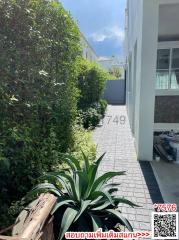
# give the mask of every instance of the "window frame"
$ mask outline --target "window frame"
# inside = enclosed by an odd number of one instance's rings
[[[160,89],[156,88],[156,80],[155,83],[155,90],[158,92],[165,92],[165,91],[174,93],[175,96],[175,92],[177,96],[179,93],[179,88],[176,89],[172,88],[171,87],[171,79],[172,67],[172,63],[173,49],[178,48],[179,50],[179,41],[175,42],[177,41],[172,41],[168,42],[159,42],[158,44],[157,51],[158,53],[158,50],[163,49],[168,49],[170,51],[169,58],[169,81],[168,88],[164,89]],[[157,65],[158,55],[157,53],[156,66],[156,75],[158,70],[162,70],[161,69],[157,69]]]

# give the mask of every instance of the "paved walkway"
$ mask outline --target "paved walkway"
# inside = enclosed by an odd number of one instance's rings
[[[150,164],[149,162],[141,162],[137,161],[136,156],[133,139],[129,125],[125,106],[112,105],[108,105],[107,112],[103,122],[103,125],[97,128],[94,133],[94,139],[97,144],[98,156],[105,152],[106,154],[104,159],[99,170],[101,174],[108,171],[126,171],[126,175],[114,178],[113,182],[117,182],[121,183],[121,187],[119,189],[118,195],[123,196],[132,201],[138,204],[143,207],[137,208],[126,207],[128,206],[124,204],[121,208],[123,215],[127,217],[135,230],[151,230],[151,211],[153,211],[153,203],[162,202],[163,200]]]

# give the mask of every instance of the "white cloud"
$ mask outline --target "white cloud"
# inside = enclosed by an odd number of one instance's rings
[[[102,42],[108,37],[104,34],[100,33],[93,33],[91,36],[91,39],[92,37],[93,41],[98,42]]]
[[[102,42],[108,39],[114,39],[120,42],[123,42],[124,40],[125,35],[124,30],[118,27],[119,26],[115,26],[110,28],[105,28],[92,34],[91,34],[90,38],[91,37],[93,41],[98,42]]]

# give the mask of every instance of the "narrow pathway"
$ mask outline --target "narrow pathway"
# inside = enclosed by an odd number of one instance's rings
[[[104,173],[108,171],[126,171],[126,175],[114,178],[113,182],[118,182],[122,184],[119,188],[118,196],[123,196],[137,204],[141,206],[140,208],[133,208],[123,205],[121,209],[124,216],[128,218],[132,225],[135,230],[151,230],[151,213],[153,210],[153,203],[158,203],[163,201],[158,185],[149,162],[141,161],[142,162],[137,161],[133,138],[131,132],[125,106],[112,105],[108,105],[108,108],[102,126],[99,126],[94,132],[93,136],[96,143],[97,147],[98,156],[106,152],[106,154],[99,170],[100,174]]]

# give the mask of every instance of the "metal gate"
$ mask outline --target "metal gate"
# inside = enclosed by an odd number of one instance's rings
[[[108,80],[106,83],[105,89],[103,94],[103,98],[110,104],[117,104],[124,105],[126,100],[126,86],[124,78],[119,80]]]

